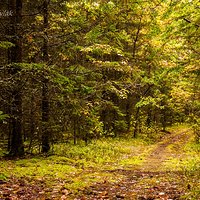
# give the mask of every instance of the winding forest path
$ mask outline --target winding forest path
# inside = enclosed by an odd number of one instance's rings
[[[146,200],[161,199],[163,200],[178,199],[185,194],[186,190],[185,186],[183,184],[184,174],[180,171],[171,171],[171,169],[167,169],[164,164],[168,159],[173,158],[179,158],[184,156],[183,150],[184,146],[189,140],[192,136],[190,133],[189,129],[183,129],[166,135],[155,147],[142,165],[136,169],[135,168],[127,170],[126,169],[112,170],[111,173],[122,174],[125,178],[117,182],[111,183],[110,182],[98,183],[90,187],[85,189],[82,193],[77,199],[85,200],[86,199],[131,199]]]
[[[173,133],[167,135],[157,146],[147,158],[142,167],[142,170],[145,171],[157,171],[162,170],[163,166],[163,163],[170,158],[179,158],[182,156],[184,156],[182,151],[185,145],[189,140],[192,136],[191,134],[188,134],[190,130],[186,128]]]

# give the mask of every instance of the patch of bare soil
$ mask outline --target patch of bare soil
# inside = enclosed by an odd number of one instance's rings
[[[177,132],[169,134],[162,140],[147,158],[142,166],[136,170],[124,170],[120,169],[118,170],[110,171],[110,173],[122,174],[125,178],[114,183],[106,182],[102,183],[98,183],[80,192],[80,195],[77,195],[74,199],[79,200],[94,199],[110,199],[115,200],[119,199],[142,200],[156,200],[160,199],[165,200],[173,200],[180,199],[186,192],[187,188],[183,185],[183,181],[184,175],[179,171],[174,172],[162,170],[162,166],[165,160],[169,157],[179,157],[184,145],[187,143],[191,136],[188,132],[189,130],[185,129],[180,132]]]

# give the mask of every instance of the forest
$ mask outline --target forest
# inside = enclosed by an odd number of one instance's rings
[[[170,169],[173,162],[180,162],[181,174],[173,174],[184,180],[189,196],[184,193],[186,199],[200,199],[200,184],[198,180],[200,176],[200,67],[200,2],[196,0],[38,0],[1,0],[0,5],[0,162],[0,187],[4,188],[0,194],[0,199],[14,199],[15,192],[6,193],[6,184],[13,185],[26,185],[26,194],[32,186],[20,182],[22,177],[30,183],[35,186],[43,177],[49,180],[44,183],[48,188],[56,188],[48,185],[53,180],[73,176],[73,184],[66,182],[64,189],[57,191],[58,195],[52,196],[52,191],[41,191],[41,195],[51,195],[50,199],[67,199],[74,198],[80,192],[77,188],[84,188],[107,178],[102,188],[110,188],[109,181],[120,174],[130,178],[127,167],[139,165],[144,161],[144,170],[138,168],[137,175],[138,179],[148,179],[152,176],[167,177],[167,174],[149,174],[169,157],[177,153],[177,157],[169,161]],[[118,194],[114,197],[106,190],[97,193],[97,199],[180,199],[180,195],[175,197],[162,191],[152,197],[145,194],[131,196],[130,191],[126,194]],[[80,199],[96,199],[94,192],[89,194],[82,191]],[[115,172],[120,168],[111,164],[117,161],[125,172]],[[180,155],[192,152],[186,162]],[[76,179],[81,170],[86,172],[85,176],[81,175],[81,181]],[[31,198],[19,193],[17,199],[31,199]],[[43,196],[37,196],[32,199],[48,199]],[[105,175],[107,169],[112,170],[111,175]],[[33,178],[34,169],[38,173],[38,177]],[[85,181],[90,175],[95,181]],[[43,167],[49,172],[40,173]],[[38,189],[31,189],[37,193],[30,196],[38,195]],[[104,167],[105,171],[100,173],[99,169]],[[32,164],[36,168],[27,169]],[[142,171],[149,171],[145,176]],[[123,164],[119,161],[126,158]],[[55,164],[48,168],[51,162]],[[159,158],[153,154],[160,154]],[[28,171],[23,173],[23,169]]]

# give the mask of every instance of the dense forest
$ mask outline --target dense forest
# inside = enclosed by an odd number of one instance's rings
[[[131,137],[136,138],[142,135],[151,138],[160,131],[166,131],[167,127],[179,123],[188,123],[195,131],[197,143],[200,138],[200,17],[200,2],[196,0],[87,0],[1,0],[0,5],[0,140],[1,148],[11,156],[22,156],[26,153],[48,153],[56,143],[66,143],[71,141],[75,144],[83,140],[87,145],[92,139],[116,137]]]

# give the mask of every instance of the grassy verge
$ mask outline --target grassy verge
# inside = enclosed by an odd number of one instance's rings
[[[181,152],[177,152],[175,153],[180,155],[179,156],[168,158],[168,159],[165,163],[165,168],[170,170],[173,171],[181,170],[184,174],[184,178],[182,181],[186,186],[187,184],[187,192],[183,199],[192,199],[197,200],[195,199],[200,199],[200,145],[195,142],[195,137],[191,138],[190,142],[181,148]],[[178,145],[179,144],[174,144],[169,148],[173,151],[177,151],[174,147]]]
[[[182,167],[185,173],[185,182],[186,182],[188,186],[188,190],[186,196],[185,194],[185,199],[192,199],[197,200],[195,199],[200,199],[200,144],[194,143],[195,139],[194,137],[194,141],[192,141],[185,146],[186,157],[182,160],[181,165],[182,163]]]
[[[86,146],[84,145],[60,144],[54,145],[52,154],[48,156],[36,156],[28,158],[12,160],[1,160],[0,165],[0,179],[4,180],[13,176],[19,178],[27,178],[31,181],[42,181],[49,187],[64,187],[68,190],[74,192],[92,184],[95,182],[110,181],[116,181],[122,178],[121,175],[117,175],[109,172],[109,170],[132,167],[133,168],[141,165],[145,157],[148,153],[151,146],[139,139],[108,139],[100,141],[95,141]]]

